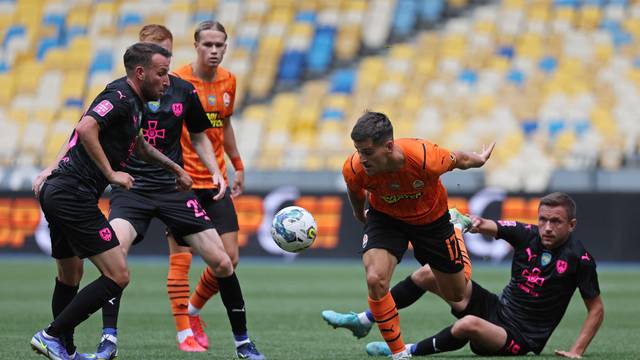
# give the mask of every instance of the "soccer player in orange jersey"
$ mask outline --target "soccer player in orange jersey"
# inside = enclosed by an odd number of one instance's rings
[[[348,194],[355,217],[364,224],[363,255],[369,298],[370,309],[382,335],[391,350],[393,359],[405,359],[411,357],[405,348],[400,328],[399,316],[395,302],[389,291],[389,284],[396,265],[400,262],[409,242],[413,245],[415,258],[423,265],[429,263],[441,295],[446,301],[462,301],[467,284],[459,241],[450,222],[446,190],[439,179],[441,175],[456,168],[461,169],[481,167],[489,159],[495,143],[483,149],[481,153],[458,151],[453,152],[421,139],[393,139],[393,126],[385,114],[368,111],[359,118],[351,133],[356,152],[348,157],[343,168],[343,175],[348,188]],[[366,200],[370,208],[365,209]]]
[[[207,213],[221,237],[225,248],[235,268],[239,260],[238,235],[239,226],[234,205],[231,198],[241,194],[244,187],[244,168],[236,144],[234,132],[230,119],[233,113],[236,87],[236,80],[234,75],[220,66],[227,48],[227,34],[222,24],[212,21],[204,21],[198,25],[194,33],[194,44],[197,55],[197,60],[176,70],[175,74],[194,85],[212,126],[206,133],[210,140],[225,182],[220,184],[214,183],[207,169],[196,154],[187,131],[183,131],[182,139],[183,157],[186,171],[190,174],[194,182],[193,187],[201,205]],[[207,301],[218,292],[218,283],[211,268],[207,267],[202,274],[199,282],[189,301],[174,297],[171,301],[178,330],[191,329],[198,343],[204,347],[208,348],[208,339],[202,328],[199,312]],[[171,253],[169,275],[169,279],[187,279],[191,260],[190,248],[178,246],[170,236],[169,240]],[[244,349],[253,346],[245,333],[232,328],[239,354],[244,351],[249,358],[259,358],[251,352],[258,354],[256,349]],[[226,188],[227,176],[224,154],[228,155],[235,170],[234,182],[229,192]]]

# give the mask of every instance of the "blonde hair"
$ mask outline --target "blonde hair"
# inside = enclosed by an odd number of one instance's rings
[[[139,33],[139,40],[143,42],[161,42],[167,40],[173,41],[173,36],[169,29],[162,25],[156,24],[150,24],[143,26]]]

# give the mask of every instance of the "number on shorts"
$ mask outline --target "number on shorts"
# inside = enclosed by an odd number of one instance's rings
[[[193,208],[195,217],[200,218],[198,217],[203,217],[207,220],[210,220],[205,211],[202,209],[197,200],[194,199],[188,200],[186,204],[188,208]]]
[[[458,244],[458,240],[455,233],[446,240],[445,240],[450,257],[450,261],[457,263],[461,263],[460,256],[460,249]]]

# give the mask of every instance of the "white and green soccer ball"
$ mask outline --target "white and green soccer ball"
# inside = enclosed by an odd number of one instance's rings
[[[296,253],[302,251],[311,246],[315,239],[317,234],[317,225],[312,215],[304,208],[297,206],[289,206],[278,211],[273,220],[271,232],[274,242],[282,249],[289,252]]]

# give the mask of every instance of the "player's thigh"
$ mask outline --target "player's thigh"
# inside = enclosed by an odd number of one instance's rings
[[[43,196],[43,211],[49,222],[52,230],[52,256],[59,259],[75,256],[82,258],[93,256],[119,246],[119,242],[112,228],[98,206],[97,200],[90,195],[55,187],[50,185]],[[66,251],[71,250],[71,254],[60,254],[58,246]]]
[[[479,317],[471,315],[468,315],[455,322],[451,330],[452,334],[456,337],[461,338],[468,338],[474,348],[480,349],[488,353],[495,353],[501,350],[505,345],[507,338],[507,331],[502,327]]]
[[[362,245],[363,261],[368,257],[367,253],[374,249],[383,250],[392,255],[395,259],[394,266],[401,262],[402,258],[408,247],[409,239],[406,234],[406,224],[374,209],[370,208],[367,214],[364,230]],[[381,253],[378,250],[375,254]]]
[[[89,258],[104,276],[108,277],[123,288],[129,283],[129,273],[125,255],[121,248],[117,247],[98,254],[94,255]]]
[[[141,190],[126,190],[119,188],[115,188],[110,195],[110,203],[109,222],[113,225],[116,220],[121,221],[117,223],[118,238],[122,245],[128,250],[132,244],[135,244],[141,241],[146,233],[152,218],[155,216],[156,208],[154,202],[156,195],[155,193]],[[127,222],[129,226],[121,222]]]
[[[450,303],[452,315],[459,319],[471,314],[496,324],[500,323],[497,316],[498,310],[500,305],[498,296],[482,287],[481,285],[473,281],[469,281],[465,293],[464,299],[460,302]]]
[[[239,225],[236,210],[232,199],[230,195],[231,190],[227,187],[224,197],[218,200],[213,200],[213,197],[218,194],[218,189],[195,189],[194,191],[201,205],[209,217],[219,235],[222,236],[228,233],[237,233],[239,230]]]
[[[126,255],[134,241],[137,237],[137,233],[133,225],[128,221],[124,219],[120,218],[116,218],[109,221],[109,222],[115,233],[120,243],[121,248]]]
[[[173,236],[176,241],[177,245],[185,246],[184,238],[189,235],[200,233],[213,228],[210,218],[206,213],[197,198],[193,192],[180,192],[175,190],[169,192],[163,193],[161,198],[156,201],[158,210],[157,217],[166,224],[169,233]]]
[[[203,259],[212,269],[216,276],[221,275],[223,276],[230,275],[229,270],[233,271],[231,261],[225,250],[221,240],[215,229],[209,229],[202,232],[188,235],[184,237],[185,242],[191,247],[193,251],[200,255]],[[222,273],[227,273],[229,274],[220,274]]]
[[[178,244],[178,241],[172,233],[168,230],[167,231],[167,235],[166,233],[169,249],[170,254],[189,253],[191,252],[191,248],[182,238],[180,244]]]
[[[453,226],[449,221],[449,213],[444,215],[432,223],[423,225],[412,225],[407,228],[408,235],[414,248],[414,256],[421,265],[429,264],[437,278],[439,273],[456,274],[464,270],[465,266],[463,256],[460,248],[460,244],[461,239],[457,237]],[[462,286],[458,291],[464,290]]]
[[[66,258],[56,259],[57,273],[57,277],[59,281],[69,286],[78,286],[82,278],[83,274],[83,260],[76,256]]]
[[[437,286],[439,290],[439,295],[448,301],[452,301],[456,302],[461,301],[464,299],[465,290],[467,286],[467,280],[463,269],[456,273],[447,273],[434,269],[432,269]]]

